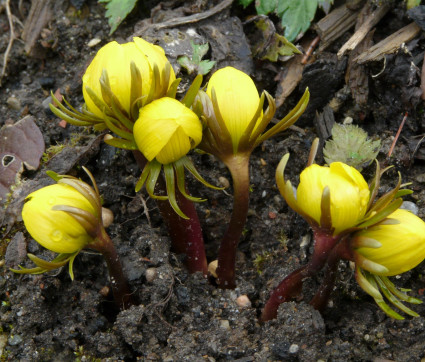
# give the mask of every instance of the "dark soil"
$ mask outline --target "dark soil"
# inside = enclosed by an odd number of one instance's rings
[[[50,361],[139,360],[168,361],[348,361],[418,361],[425,357],[425,327],[423,317],[395,321],[386,316],[356,284],[350,264],[341,261],[335,289],[323,315],[307,304],[321,281],[321,275],[306,282],[301,296],[295,301],[281,305],[277,319],[260,325],[257,319],[271,291],[291,271],[306,263],[312,251],[311,233],[306,223],[286,206],[275,185],[274,172],[280,159],[287,151],[292,154],[285,174],[297,185],[299,172],[305,167],[311,142],[318,135],[312,119],[333,99],[339,102],[333,109],[335,120],[340,123],[348,116],[368,131],[370,136],[381,138],[383,147],[377,158],[383,163],[405,112],[410,112],[389,164],[396,165],[383,179],[382,192],[395,185],[398,170],[416,193],[405,199],[415,203],[420,217],[425,217],[425,179],[424,150],[419,147],[414,154],[425,128],[423,102],[417,97],[425,42],[422,34],[408,44],[405,52],[387,56],[385,70],[377,77],[369,76],[381,72],[382,63],[368,63],[369,91],[367,103],[360,108],[353,100],[343,81],[348,60],[337,61],[336,52],[352,33],[348,33],[324,52],[316,54],[305,69],[303,81],[277,113],[280,118],[297,102],[307,85],[313,94],[309,108],[296,125],[303,128],[289,130],[265,143],[254,152],[251,161],[251,208],[239,249],[237,271],[237,289],[219,290],[200,275],[189,275],[184,266],[184,258],[170,250],[170,240],[155,204],[144,192],[135,195],[134,188],[140,172],[130,152],[115,149],[101,142],[102,136],[70,125],[63,129],[48,107],[50,92],[59,89],[76,108],[83,104],[81,77],[98,49],[111,40],[126,41],[142,26],[138,21],[148,16],[153,3],[143,2],[111,37],[102,6],[93,0],[55,3],[55,15],[47,27],[50,32],[43,59],[26,56],[21,40],[14,42],[0,96],[0,125],[20,120],[26,114],[32,114],[43,134],[46,146],[65,145],[63,149],[35,171],[24,173],[6,209],[2,210],[3,223],[0,256],[4,266],[0,269],[0,360]],[[31,267],[26,251],[45,258],[53,257],[27,235],[19,216],[22,200],[29,192],[47,184],[46,169],[83,177],[82,165],[88,167],[95,176],[106,206],[115,213],[115,221],[108,230],[122,259],[137,305],[121,312],[116,308],[108,291],[108,274],[102,256],[91,252],[81,252],[74,264],[75,280],[71,281],[66,269],[43,275],[15,275],[7,269],[19,265]],[[253,14],[253,9],[244,10],[235,3],[231,8],[198,23],[158,31],[148,30],[142,36],[163,46],[177,70],[176,56],[190,53],[190,36],[210,42],[211,50],[207,57],[217,61],[216,68],[233,65],[251,74],[260,90],[265,89],[273,95],[277,88],[275,77],[286,65],[282,62],[272,63],[252,58],[250,46],[254,39],[248,26],[242,24],[247,14]],[[219,241],[231,216],[232,198],[231,186],[223,192],[210,190],[191,179],[187,181],[193,194],[209,199],[197,207],[203,227],[209,261],[216,258]],[[212,156],[193,154],[198,171],[210,182],[217,184],[221,176],[231,180],[228,170]],[[400,5],[393,8],[379,24],[374,38],[376,42],[410,22]],[[410,295],[421,298],[424,290],[425,263],[393,280],[399,287],[411,289]],[[169,2],[155,12],[158,21],[184,15],[197,7],[203,12],[211,3]],[[0,54],[5,51],[8,40],[8,21],[4,11],[0,16]],[[30,6],[30,1],[23,1],[23,14],[19,15],[17,4],[12,4],[12,12],[24,21]],[[253,305],[243,308],[235,301],[242,295],[247,295]],[[182,69],[183,92],[191,78]],[[102,40],[92,48],[86,44],[95,37]],[[417,305],[412,308],[423,316],[425,305]],[[375,169],[371,166],[363,172],[370,179]],[[258,256],[263,256],[261,266],[253,262]],[[171,38],[181,42],[166,42]]]

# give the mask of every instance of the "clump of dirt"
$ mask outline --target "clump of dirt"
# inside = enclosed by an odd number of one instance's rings
[[[19,206],[26,194],[48,182],[45,171],[49,169],[85,178],[79,166],[86,165],[95,176],[106,206],[114,212],[115,221],[108,231],[117,248],[137,304],[121,312],[114,304],[109,290],[107,269],[101,255],[83,251],[74,262],[75,280],[71,281],[65,269],[42,275],[15,275],[5,267],[0,269],[0,351],[2,360],[148,360],[161,361],[238,360],[243,361],[384,360],[417,361],[425,356],[425,328],[423,317],[396,321],[386,316],[356,284],[350,263],[341,262],[334,292],[323,315],[306,303],[314,295],[322,276],[307,281],[298,300],[280,305],[277,319],[263,324],[258,321],[259,314],[273,288],[293,270],[306,263],[313,250],[309,226],[286,205],[275,186],[274,175],[279,160],[287,152],[291,153],[285,176],[297,185],[299,174],[306,165],[310,146],[316,135],[312,120],[335,96],[344,94],[333,114],[338,123],[350,116],[373,136],[382,138],[383,147],[377,158],[383,162],[405,112],[409,112],[406,126],[389,162],[396,167],[383,178],[382,192],[395,185],[398,170],[416,193],[405,199],[415,203],[420,217],[425,217],[424,167],[420,145],[424,124],[423,104],[415,93],[421,81],[414,66],[423,55],[424,40],[420,37],[407,45],[410,52],[388,56],[385,71],[370,80],[368,104],[359,112],[348,91],[343,91],[346,60],[338,61],[335,55],[341,44],[337,42],[325,53],[320,53],[305,70],[303,81],[287,101],[290,107],[297,101],[307,85],[313,93],[308,111],[297,127],[267,141],[253,153],[251,160],[251,205],[245,231],[240,243],[237,264],[237,289],[221,290],[200,275],[187,273],[182,256],[173,253],[167,232],[154,202],[143,193],[135,194],[134,187],[140,172],[130,152],[115,149],[101,142],[103,136],[73,126],[59,127],[59,121],[49,110],[50,92],[60,88],[72,105],[82,105],[81,76],[98,49],[112,39],[124,42],[134,33],[142,9],[138,8],[111,38],[102,6],[91,0],[84,1],[80,11],[65,2],[55,8],[57,12],[48,27],[55,40],[42,61],[24,55],[23,45],[16,40],[9,59],[8,72],[0,96],[1,126],[9,119],[17,121],[27,114],[33,115],[44,136],[46,147],[59,143],[66,145],[36,172],[26,172],[8,208],[3,211],[3,233],[8,223],[12,228],[3,238],[1,244],[7,266],[31,266],[25,251],[50,260],[53,256],[32,240],[19,220]],[[146,38],[163,46],[176,66],[176,57],[187,53],[192,36],[210,42],[210,58],[218,61],[217,68],[230,64],[246,70],[271,93],[276,89],[274,77],[283,64],[271,65],[251,57],[249,38],[245,36],[241,9],[236,3],[231,8],[201,22],[159,31],[146,30]],[[208,189],[189,178],[188,186],[195,196],[206,197],[207,201],[197,205],[203,229],[209,261],[216,258],[219,243],[231,215],[232,199],[231,187],[222,192]],[[220,177],[232,180],[226,168],[210,155],[193,154],[193,159],[200,173],[210,182],[217,184]],[[410,295],[421,298],[424,290],[425,264],[394,279],[397,286],[411,289]],[[409,21],[395,10],[387,15],[385,23]],[[182,70],[182,92],[191,79]],[[8,40],[5,32],[0,39],[0,49],[4,50]],[[380,34],[390,35],[391,28],[380,24]],[[425,316],[425,306],[416,304],[414,310]],[[182,48],[168,40],[180,35]],[[88,43],[94,38],[102,39],[98,45],[89,48]],[[6,15],[1,13],[0,24],[7,29]],[[372,165],[363,173],[370,179],[374,171]],[[239,296],[246,296],[250,303],[239,304]],[[13,109],[7,101],[12,97],[16,99]],[[24,0],[24,12],[28,11],[30,4]],[[162,5],[173,15],[173,7]],[[375,73],[376,63],[367,67]]]

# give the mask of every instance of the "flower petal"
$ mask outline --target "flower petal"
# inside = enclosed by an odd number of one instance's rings
[[[25,225],[28,231],[34,239],[44,247],[52,251],[59,253],[72,253],[81,249],[92,240],[83,227],[72,216],[65,212],[52,210],[52,207],[56,205],[65,205],[75,207],[89,212],[95,215],[95,210],[89,201],[80,193],[71,186],[64,184],[54,184],[35,191],[28,196],[22,212],[22,217]]]
[[[356,233],[353,239],[355,244],[357,238],[370,238],[378,241],[383,245],[379,248],[375,248],[363,247],[357,248],[355,252],[372,261],[378,264],[384,265],[389,271],[385,273],[374,273],[379,275],[390,276],[400,274],[413,268],[425,259],[425,222],[407,210],[399,209],[390,215],[390,218],[398,220],[399,224],[382,224],[362,230]]]
[[[259,104],[260,98],[254,82],[247,74],[232,67],[225,67],[215,72],[212,76],[208,84],[207,91],[208,96],[211,98],[212,94],[212,88],[214,88],[217,98],[219,109],[222,117],[232,138],[233,148],[236,150],[240,139],[243,133],[256,112]]]

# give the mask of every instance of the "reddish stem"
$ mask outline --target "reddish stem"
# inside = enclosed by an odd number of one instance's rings
[[[353,260],[352,253],[349,244],[348,238],[345,238],[338,243],[332,250],[327,260],[327,268],[325,276],[323,281],[321,285],[315,295],[310,302],[313,307],[321,312],[325,309],[330,295],[333,289],[337,273],[338,262],[342,259]]]
[[[179,192],[177,187],[175,191],[178,205],[182,211],[189,219],[184,219],[177,215],[168,201],[157,200],[157,204],[161,214],[168,228],[173,248],[176,253],[182,253],[186,255],[185,263],[189,273],[202,272],[205,277],[207,274],[207,263],[202,232],[200,222],[193,202],[187,199]],[[133,151],[133,154],[140,169],[143,170],[147,162],[144,156],[138,151]],[[166,189],[164,180],[160,177],[155,188],[156,195],[166,195]]]
[[[128,309],[133,303],[130,290],[127,279],[122,269],[122,266],[115,248],[110,238],[103,227],[99,229],[98,234],[94,242],[89,245],[89,247],[100,252],[105,259],[106,263],[107,263],[114,300],[121,310]]]
[[[230,222],[221,242],[218,257],[218,266],[216,271],[217,275],[217,283],[220,288],[228,289],[232,289],[236,287],[235,278],[236,253],[238,244],[245,225],[249,206],[249,156],[238,154],[226,159],[225,162],[231,173],[233,181],[234,197],[233,206],[233,210]]]
[[[339,240],[339,236],[333,237],[327,230],[316,229],[314,232],[315,245],[312,257],[308,264],[298,269],[285,278],[272,293],[267,302],[263,310],[260,320],[264,322],[273,319],[277,317],[277,311],[280,304],[288,301],[300,292],[305,279],[313,276],[323,268],[328,258],[329,254]]]

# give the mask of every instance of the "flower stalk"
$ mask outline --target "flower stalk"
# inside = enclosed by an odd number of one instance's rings
[[[190,273],[200,272],[206,276],[207,274],[207,263],[201,226],[194,204],[194,203],[182,195],[178,189],[176,191],[176,200],[181,210],[189,218],[181,218],[174,210],[168,201],[161,200],[157,200],[157,204],[161,214],[167,226],[171,240],[172,246],[177,253],[182,253],[186,255],[185,263]],[[133,151],[133,154],[140,169],[144,169],[147,161],[140,151]],[[166,188],[164,180],[160,177],[155,186],[155,193],[159,195],[166,195]]]
[[[209,82],[206,92],[199,91],[194,108],[201,108],[206,125],[203,134],[203,138],[198,147],[204,151],[213,154],[227,166],[232,176],[234,192],[234,198],[232,215],[227,229],[221,241],[218,258],[217,275],[217,284],[222,288],[232,288],[236,287],[235,276],[235,266],[237,246],[246,221],[249,204],[249,161],[252,151],[264,141],[283,131],[296,122],[307,106],[309,99],[308,88],[293,110],[285,117],[268,130],[266,128],[275,114],[276,108],[274,99],[265,91],[260,96],[252,79],[246,74],[232,67],[225,67],[214,73]],[[267,98],[268,107],[263,111],[264,102]]]
[[[87,246],[99,252],[100,252],[106,261],[109,273],[111,286],[115,302],[122,310],[128,309],[133,304],[132,295],[128,283],[127,278],[124,273],[122,267],[120,260],[113,243],[109,236],[103,228],[101,228],[98,233],[94,241]]]
[[[221,242],[218,255],[218,265],[216,270],[217,278],[216,282],[221,288],[232,289],[236,287],[235,279],[235,267],[237,246],[245,225],[249,206],[249,189],[250,185],[249,172],[249,157],[245,157],[240,155],[235,155],[226,160],[226,165],[230,171],[232,176],[234,192],[233,209],[230,222]]]
[[[318,229],[314,231],[314,238],[315,242],[314,247],[314,251],[310,261],[306,265],[299,268],[286,277],[271,294],[263,310],[260,320],[263,322],[273,319],[277,317],[277,311],[280,304],[288,301],[300,293],[302,288],[303,282],[306,278],[310,278],[319,272],[323,268],[327,261],[328,256],[331,251],[339,241],[339,237],[335,237],[326,230]]]

